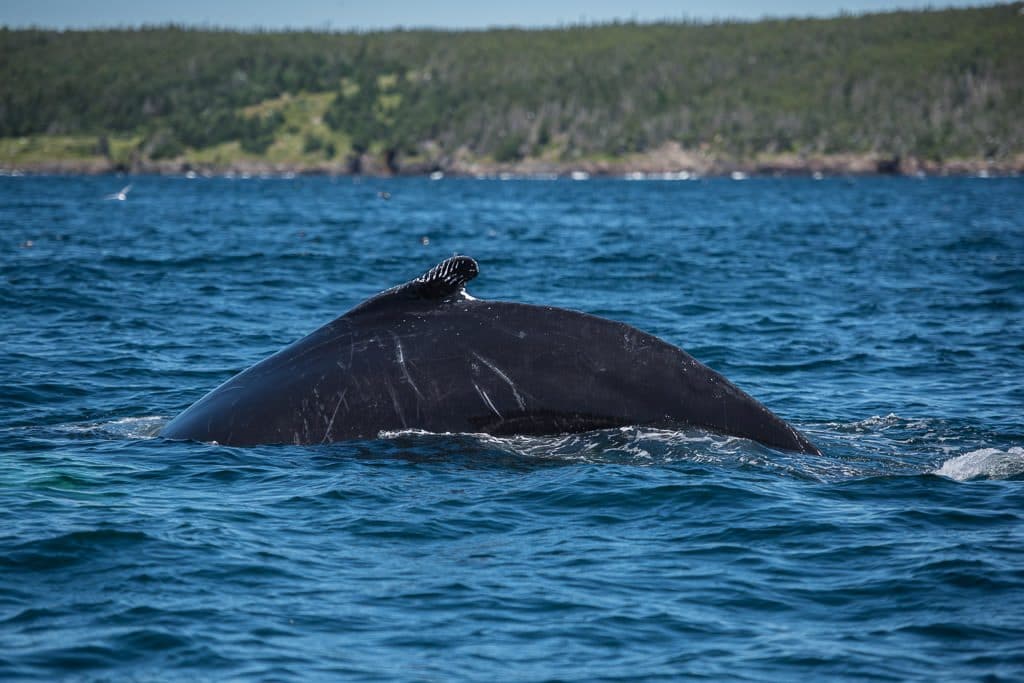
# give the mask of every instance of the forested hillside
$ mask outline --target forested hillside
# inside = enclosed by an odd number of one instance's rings
[[[235,32],[170,27],[101,31],[0,30],[0,163],[74,156],[122,160],[175,159],[217,165],[239,158],[344,165],[358,171],[360,159],[373,158],[395,171],[411,164],[441,167],[458,157],[510,163],[528,158],[558,161],[643,154],[669,143],[707,155],[747,159],[766,154],[870,153],[940,160],[946,158],[1009,159],[1024,153],[1024,9],[1017,3],[984,8],[737,23],[619,24],[552,29],[455,32],[397,30],[377,33]]]

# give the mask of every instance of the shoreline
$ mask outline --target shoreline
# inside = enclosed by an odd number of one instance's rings
[[[389,165],[379,156],[367,154],[342,160],[317,162],[240,159],[225,163],[209,163],[190,160],[187,156],[169,160],[133,159],[130,164],[101,157],[23,161],[0,159],[0,175],[150,175],[204,177],[262,177],[329,176],[378,178],[401,177],[525,178],[530,179],[617,177],[633,180],[685,180],[706,177],[744,178],[751,177],[898,176],[968,176],[991,177],[1024,175],[1024,153],[1002,159],[956,158],[943,161],[875,154],[796,155],[792,154],[761,155],[753,158],[728,158],[684,150],[677,145],[670,144],[649,152],[614,158],[582,158],[572,161],[538,158],[503,163],[471,158],[461,150],[452,158],[393,160]]]

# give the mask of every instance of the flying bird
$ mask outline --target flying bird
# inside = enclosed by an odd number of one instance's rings
[[[106,195],[103,199],[110,200],[125,201],[129,192],[132,188],[132,184],[128,184],[118,192]]]

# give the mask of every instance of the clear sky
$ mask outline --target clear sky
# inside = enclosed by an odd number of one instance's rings
[[[492,26],[520,26],[529,27],[622,20],[653,21],[664,19],[755,19],[767,16],[832,16],[844,11],[857,13],[909,8],[994,5],[997,0],[709,0],[638,0],[631,3],[609,0],[513,0],[509,2],[490,2],[483,0],[277,0],[268,3],[249,0],[102,0],[0,0],[0,25],[12,27],[40,26],[58,28],[80,28],[172,23],[237,28],[306,28],[339,30],[414,27],[480,28]]]

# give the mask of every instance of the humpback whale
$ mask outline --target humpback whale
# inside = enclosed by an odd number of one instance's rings
[[[776,449],[816,454],[821,452],[803,435],[728,380],[675,346],[626,324],[563,308],[475,299],[464,288],[479,273],[477,262],[466,256],[453,256],[407,283],[388,289],[218,386],[167,424],[160,434],[167,438],[244,446],[260,444],[318,444],[351,439],[377,438],[381,432],[414,429],[436,432],[540,435],[636,425],[663,427],[696,427],[753,440]]]

